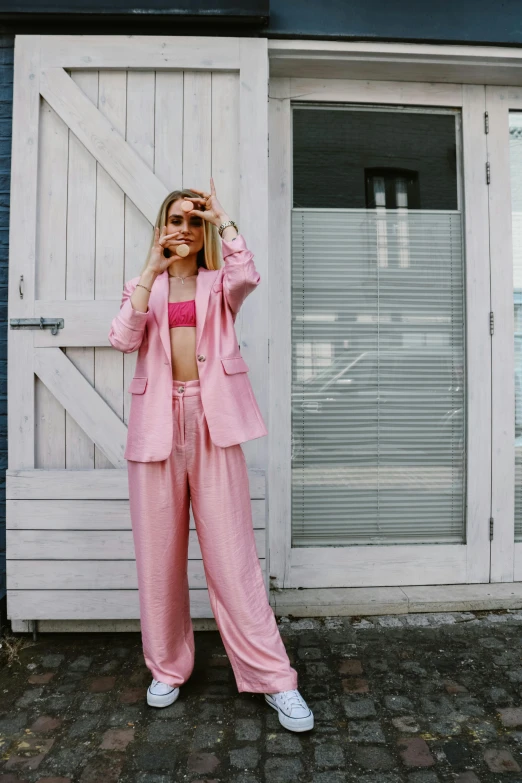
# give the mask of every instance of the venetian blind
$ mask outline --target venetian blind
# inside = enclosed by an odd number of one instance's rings
[[[457,210],[297,209],[292,210],[292,546],[463,542],[465,534],[465,351],[464,286],[461,215]]]

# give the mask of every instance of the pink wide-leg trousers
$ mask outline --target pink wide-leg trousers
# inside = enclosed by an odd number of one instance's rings
[[[195,649],[190,611],[187,566],[189,535],[189,507],[191,503],[202,556],[211,607],[236,679],[238,691],[273,693],[297,688],[297,672],[290,664],[266,591],[254,537],[247,465],[240,443],[226,448],[216,446],[211,440],[202,405],[199,380],[175,381],[172,388],[173,418],[173,449],[167,460],[152,462],[128,461],[130,510],[137,570],[143,651],[145,662],[155,679],[177,687],[186,682],[193,670]]]

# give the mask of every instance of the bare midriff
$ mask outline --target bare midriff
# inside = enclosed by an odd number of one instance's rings
[[[196,356],[195,357],[196,345],[196,328],[192,326],[177,326],[170,329],[170,336],[172,363],[172,377],[176,380],[186,381],[199,378]]]
[[[199,374],[196,356],[196,327],[191,325],[179,325],[169,328],[171,349],[172,367],[172,379],[186,381],[200,378]],[[194,300],[196,295],[196,277],[191,275],[181,287],[182,293],[179,286],[174,293],[171,286],[169,296],[169,302],[177,302]]]

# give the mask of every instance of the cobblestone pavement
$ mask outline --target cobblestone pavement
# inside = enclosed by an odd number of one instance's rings
[[[0,783],[222,783],[344,783],[351,780],[360,783],[490,783],[495,780],[522,783],[522,610],[512,611],[308,619],[281,618],[279,626],[292,662],[298,672],[300,691],[314,711],[316,725],[313,731],[298,734],[285,730],[261,694],[239,693],[218,632],[196,632],[196,665],[177,702],[163,710],[146,706],[145,692],[151,678],[143,662],[140,634],[41,634],[34,643],[31,634],[24,635],[27,645],[20,653],[20,661],[0,668]]]

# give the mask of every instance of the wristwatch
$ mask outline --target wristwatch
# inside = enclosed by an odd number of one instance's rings
[[[235,227],[237,232],[239,233],[239,230],[237,224],[232,220],[230,220],[226,222],[221,224],[218,228],[219,233],[221,237],[222,237],[224,229],[230,225],[234,226]]]

